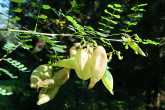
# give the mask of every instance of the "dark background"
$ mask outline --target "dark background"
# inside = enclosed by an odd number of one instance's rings
[[[149,39],[160,42],[162,44],[157,46],[153,45],[140,45],[144,52],[148,54],[147,58],[139,55],[134,54],[131,49],[127,50],[120,44],[113,43],[115,48],[121,49],[122,54],[124,57],[124,59],[120,61],[117,57],[113,57],[112,61],[109,64],[114,81],[114,95],[111,95],[107,89],[104,86],[101,81],[97,83],[95,87],[91,90],[86,89],[90,81],[83,81],[78,78],[73,70],[71,72],[71,76],[67,83],[62,86],[55,98],[47,103],[37,107],[36,103],[38,99],[38,93],[36,89],[30,89],[30,76],[32,71],[39,65],[47,63],[49,59],[46,55],[47,50],[45,49],[38,53],[34,55],[29,51],[19,48],[11,53],[8,57],[12,57],[12,58],[21,62],[29,68],[30,72],[26,73],[21,72],[16,68],[15,68],[8,63],[4,61],[0,61],[0,67],[9,70],[13,74],[18,76],[19,78],[15,79],[11,79],[5,74],[1,73],[0,80],[0,87],[12,88],[13,92],[13,95],[7,96],[0,96],[0,109],[7,110],[165,110],[165,90],[164,92],[165,75],[164,66],[165,68],[165,31],[165,0],[145,0],[141,1],[135,0],[82,0],[77,0],[77,4],[83,4],[72,10],[69,14],[70,15],[77,20],[79,24],[84,25],[91,26],[97,30],[99,26],[98,23],[101,19],[100,16],[104,15],[104,10],[109,3],[118,3],[124,6],[123,16],[131,12],[129,9],[133,6],[141,3],[145,3],[149,4],[143,8],[146,10],[138,23],[138,25],[133,28],[133,32],[138,34],[141,38],[145,39]],[[26,3],[20,4],[15,3],[11,3],[11,7],[19,7],[24,11],[21,13],[12,13],[10,14],[19,16],[22,20],[17,22],[20,26],[20,28],[25,29],[34,30],[36,20],[26,15],[30,12],[37,17],[37,12],[35,8],[30,5],[30,1],[26,1]],[[71,0],[43,0],[43,4],[49,5],[57,10],[62,10],[63,13],[67,13],[68,10],[71,9]],[[66,20],[64,17],[60,17],[55,14],[51,11],[45,10],[41,10],[42,14],[49,16],[52,20],[49,19],[46,23],[44,22],[39,23],[37,31],[42,32],[51,33],[49,29],[43,27],[55,20],[55,19]],[[68,55],[68,50],[71,45],[79,40],[74,38],[62,37],[60,38],[56,38],[62,41],[62,44],[68,45],[66,56]],[[71,33],[66,28],[62,29],[55,24],[51,24],[49,27],[55,33]],[[3,46],[7,40],[2,33],[0,41],[0,47],[4,47]],[[7,53],[1,48],[0,49],[0,58]],[[28,43],[34,46],[38,39],[34,37],[32,42]],[[36,3],[38,2],[35,0],[30,0]],[[38,60],[36,56],[42,60],[43,61]]]

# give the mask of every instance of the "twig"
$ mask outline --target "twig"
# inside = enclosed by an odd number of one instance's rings
[[[125,40],[119,39],[113,39],[101,38],[108,41],[114,41],[119,42],[123,42]]]

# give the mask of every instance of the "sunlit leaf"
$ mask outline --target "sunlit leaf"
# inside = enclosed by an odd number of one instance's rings
[[[114,4],[115,7],[121,7],[121,5],[119,4]]]
[[[52,8],[48,5],[43,5],[42,8],[45,9],[49,9]]]
[[[147,6],[147,3],[143,4],[138,5],[138,7]]]
[[[11,1],[19,3],[24,3],[24,0],[9,0]]]
[[[120,19],[120,15],[112,15],[115,17],[119,19]]]
[[[115,7],[113,5],[109,4],[108,3],[108,7],[113,9]]]
[[[33,48],[33,46],[29,45],[24,45],[24,47],[29,48]]]
[[[46,19],[48,17],[46,15],[41,14],[41,15],[37,17],[39,18]]]

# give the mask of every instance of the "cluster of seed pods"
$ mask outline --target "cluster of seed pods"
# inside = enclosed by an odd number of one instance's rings
[[[112,95],[113,93],[113,79],[109,71],[107,69],[106,71],[107,63],[107,57],[105,49],[101,46],[97,46],[94,50],[92,45],[90,44],[85,47],[85,48],[79,45],[75,45],[70,48],[70,57],[71,58],[67,59],[60,60],[56,62],[60,67],[64,67],[64,68],[60,70],[53,75],[52,74],[52,68],[49,64],[41,65],[35,69],[32,73],[31,78],[31,87],[37,88],[42,87],[43,87],[40,91],[39,96],[39,100],[36,104],[40,105],[49,101],[53,99],[57,93],[60,87],[69,79],[70,73],[70,69],[74,69],[78,77],[83,80],[87,80],[90,79],[90,83],[89,84],[88,89],[90,89],[94,87],[96,83],[102,79],[102,81],[105,86],[110,92]]]
[[[58,92],[58,91],[63,84],[69,79],[70,73],[70,69],[68,68],[64,68],[54,73],[54,75],[52,75],[52,66],[51,66],[48,64],[43,64],[45,65],[41,65],[35,69],[32,73],[30,80],[31,80],[31,87],[33,88],[37,88],[42,87],[42,89],[40,91],[39,95],[39,99],[37,103],[37,105],[40,105],[45,103],[53,99]]]

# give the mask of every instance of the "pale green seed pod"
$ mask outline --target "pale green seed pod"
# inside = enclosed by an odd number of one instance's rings
[[[55,74],[52,78],[53,78],[54,82],[53,87],[60,86],[61,86],[69,79],[70,75],[70,69],[68,68],[64,68],[60,70],[56,73]]]
[[[85,80],[86,80],[86,77],[83,73],[83,71],[87,61],[88,61],[88,54],[85,50],[81,49],[79,49],[75,57],[74,63],[76,66],[75,70],[76,72],[76,73],[80,79]]]
[[[137,53],[141,54],[142,56],[146,56],[144,52],[143,52],[139,46],[139,45],[132,41],[129,41],[127,42],[130,47]]]
[[[68,68],[75,69],[76,73],[80,79],[86,80],[86,77],[84,77],[83,72],[84,67],[86,63],[88,60],[88,53],[83,49],[79,49],[76,53],[76,55],[68,59],[64,59],[64,60],[57,61],[57,63],[59,66]]]
[[[86,80],[90,78],[91,76],[91,65],[93,65],[91,60],[91,56],[93,52],[93,48],[89,45],[86,46],[88,47],[84,50],[86,50],[88,54],[88,60],[85,65],[83,70],[83,74],[84,80]]]
[[[104,85],[109,91],[112,95],[114,94],[113,89],[113,78],[111,74],[107,69],[102,78],[102,81]]]
[[[51,100],[55,97],[59,90],[60,86],[52,88],[42,88],[40,91],[39,95],[39,99],[37,103],[37,105],[40,105],[46,103]]]
[[[91,75],[89,87],[88,85],[88,89],[89,89],[93,88],[96,83],[102,78],[105,72],[107,65],[107,57],[105,49],[101,46],[97,46],[99,47],[96,47],[95,51],[92,53],[91,58],[91,66],[89,66]]]
[[[130,36],[127,34],[126,33],[127,41],[128,45],[134,50],[137,55],[138,53],[142,55],[143,56],[147,56],[145,54],[141,49],[138,44],[131,40]]]
[[[56,72],[54,76],[52,78],[43,80],[43,81],[38,84],[40,87],[49,88],[53,88],[54,87],[63,85],[69,78],[70,74],[70,69],[68,68],[64,68]]]
[[[72,46],[69,51],[70,53],[70,57],[72,57],[76,55],[77,53],[77,51],[76,46]]]
[[[51,66],[48,64],[43,64],[45,65],[41,65],[36,68],[32,73],[30,79],[31,83],[31,87],[40,87],[40,85],[39,85],[43,80],[48,79],[52,77],[52,66]]]

